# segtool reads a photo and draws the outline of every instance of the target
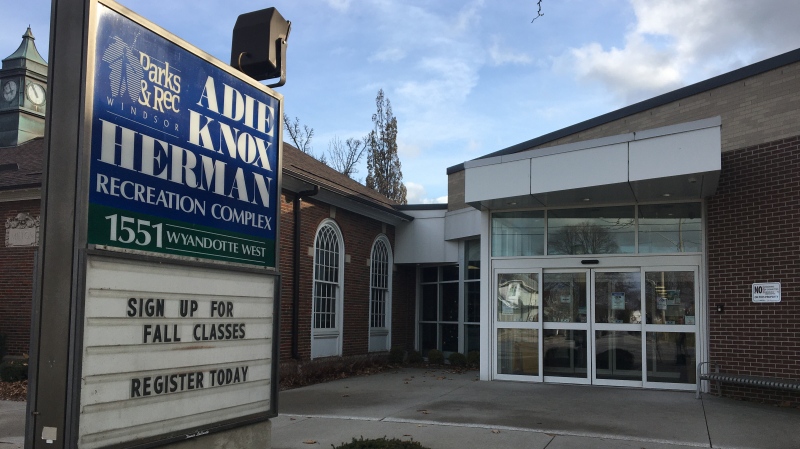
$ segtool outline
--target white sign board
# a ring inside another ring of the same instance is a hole
[[[152,438],[171,433],[187,432],[186,437],[204,434],[217,423],[270,413],[273,371],[273,315],[277,276],[258,273],[89,256],[86,268],[85,309],[78,448],[87,449]]]
[[[756,283],[752,284],[752,302],[757,303],[766,303],[781,302],[781,286],[779,282],[775,282],[773,283]]]

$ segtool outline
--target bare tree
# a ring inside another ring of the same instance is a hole
[[[284,127],[296,148],[309,155],[314,156],[311,143],[314,133],[314,129],[304,125],[301,126],[299,119],[296,116],[293,123],[284,112],[283,116],[284,122]]]
[[[614,238],[607,229],[601,226],[587,222],[583,222],[576,225],[566,226],[556,232],[552,240],[548,241],[548,252],[551,254],[606,254],[618,252],[619,247]]]
[[[532,19],[531,23],[532,23],[537,19],[540,17],[543,17],[544,15],[542,12],[542,0],[538,0],[537,3],[538,9],[537,16]]]
[[[350,138],[343,142],[338,136],[334,136],[334,138],[329,142],[327,154],[328,165],[339,172],[353,179],[353,175],[358,172],[356,166],[361,159],[368,146],[368,137],[360,139]]]

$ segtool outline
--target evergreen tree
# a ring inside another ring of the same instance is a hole
[[[378,93],[376,99],[377,112],[372,116],[373,128],[367,138],[368,151],[367,164],[368,174],[366,180],[366,186],[401,204],[406,204],[406,188],[402,181],[401,166],[397,152],[397,120],[393,115],[389,99],[385,97],[382,88]]]

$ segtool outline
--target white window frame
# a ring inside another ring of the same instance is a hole
[[[311,358],[342,356],[343,338],[343,311],[345,255],[344,239],[341,231],[336,222],[330,219],[325,219],[319,225],[315,234],[313,253],[312,289],[311,294],[312,302],[311,325]],[[319,240],[322,232],[326,227],[331,229],[338,244],[338,252],[335,256],[338,263],[338,279],[334,285],[336,289],[334,296],[335,303],[334,310],[335,328],[316,328],[317,301],[316,297],[317,285],[321,281],[317,279],[318,253]]]
[[[391,246],[388,238],[385,234],[380,234],[374,239],[370,256],[370,274],[369,307],[368,323],[369,333],[369,352],[388,351],[391,347],[392,308],[393,254]],[[381,243],[386,249],[385,281],[386,287],[375,286],[376,275],[376,250]],[[384,327],[373,327],[373,315],[375,312],[374,308],[373,293],[377,290],[381,290],[385,292],[383,304],[384,309],[383,313]]]

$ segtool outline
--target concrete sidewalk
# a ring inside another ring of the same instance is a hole
[[[800,448],[800,410],[737,401],[705,395],[702,400],[695,400],[693,392],[684,392],[512,382],[478,382],[475,371],[457,375],[447,370],[402,369],[398,371],[347,379],[281,392],[279,398],[280,417],[272,419],[273,449],[327,448],[360,437],[413,439],[432,449],[502,448],[563,449],[590,448],[606,449],[747,448],[766,448],[785,449]],[[25,402],[0,401],[0,449],[19,449],[23,447]]]
[[[22,449],[24,441],[26,402],[0,401],[0,449]]]
[[[273,420],[273,449],[285,449],[318,447],[325,448],[360,437],[373,438],[386,436],[417,441],[432,449],[495,448],[538,448],[545,449],[592,448],[655,449],[688,447],[800,449],[800,410],[736,401],[704,395],[703,400],[696,400],[693,392],[660,391],[622,388],[506,382],[478,382],[475,372],[457,374],[444,370],[403,369],[395,372],[342,380],[281,392],[279,399],[280,416]]]

